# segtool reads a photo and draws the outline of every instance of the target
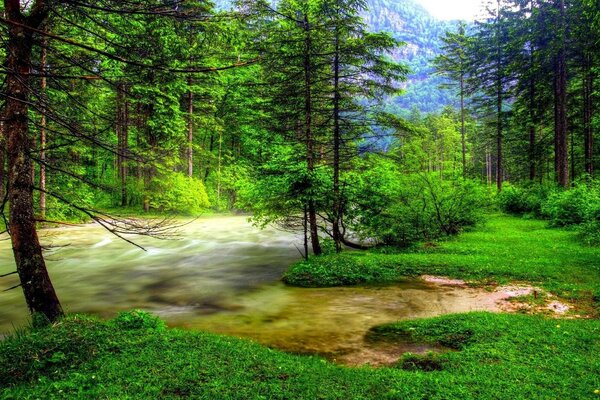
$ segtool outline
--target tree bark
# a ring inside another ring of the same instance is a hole
[[[554,98],[555,118],[555,170],[557,183],[565,188],[569,186],[568,146],[567,133],[567,115],[566,111],[567,103],[567,80],[565,30],[565,4],[564,0],[559,0],[557,4],[560,14],[560,44],[558,52],[555,59],[555,94]]]
[[[460,80],[460,103],[461,125],[461,136],[462,152],[462,156],[463,176],[466,177],[467,173],[467,164],[466,155],[467,151],[466,146],[465,116],[465,78],[463,73],[461,73]]]
[[[584,162],[585,172],[593,177],[594,169],[593,162],[594,150],[594,140],[592,120],[593,116],[593,93],[594,85],[593,74],[591,70],[591,55],[587,54],[585,58],[583,90],[583,116],[584,138]]]
[[[303,27],[305,35],[304,62],[305,108],[304,113],[305,121],[305,134],[306,150],[307,172],[311,179],[315,169],[315,146],[312,128],[312,77],[311,54],[311,46],[312,48],[310,27],[307,15],[305,15]],[[318,233],[318,229],[316,213],[316,202],[312,195],[310,195],[307,202],[308,210],[308,217],[312,248],[315,255],[321,255],[322,251],[319,240]]]
[[[193,93],[191,89],[192,81],[191,76],[188,80],[188,85],[190,88],[188,92],[188,121],[187,144],[187,169],[188,177],[193,177],[193,118],[194,108],[193,103],[194,97]]]
[[[497,115],[496,134],[496,144],[497,148],[496,157],[496,180],[497,190],[501,192],[502,188],[504,175],[503,166],[503,117],[502,113],[503,101],[503,83],[504,73],[502,65],[502,57],[501,28],[500,24],[501,18],[500,0],[498,0],[497,22],[496,45],[496,111]]]
[[[39,204],[40,212],[39,212],[41,221],[46,219],[46,166],[47,128],[47,119],[45,113],[42,113],[40,124],[40,170],[39,181],[40,193]],[[41,58],[40,62],[43,76],[47,69],[47,39],[45,36],[42,40]],[[41,79],[41,85],[42,97],[45,98],[47,87],[47,79],[44,75]]]
[[[342,235],[340,229],[340,221],[342,217],[342,210],[340,190],[340,152],[341,142],[340,119],[340,95],[339,91],[340,75],[340,61],[339,57],[340,53],[339,33],[336,27],[334,64],[333,66],[334,72],[333,120],[334,124],[333,135],[333,208],[332,237],[334,241],[337,253],[341,252],[342,248]]]
[[[5,127],[4,121],[0,121],[0,205],[4,201],[6,193],[5,171],[6,149],[6,140]],[[0,114],[3,120],[4,117],[4,109]]]
[[[127,88],[125,83],[121,81],[117,85],[117,99],[116,103],[117,107],[116,130],[118,142],[117,169],[120,182],[121,196],[121,206],[127,206],[127,177],[128,173],[127,156],[129,150],[128,145],[128,132],[129,118],[127,94]]]
[[[8,193],[10,204],[9,226],[14,256],[21,285],[29,310],[33,313],[39,313],[45,316],[48,321],[54,321],[63,314],[61,306],[47,271],[36,229],[34,213],[32,163],[29,155],[33,148],[33,141],[29,134],[28,119],[32,65],[31,61],[33,42],[32,31],[26,27],[37,29],[46,18],[48,13],[44,2],[39,0],[32,4],[29,16],[25,18],[21,12],[19,0],[5,0],[4,4],[8,19],[17,24],[9,24],[8,31],[6,64],[8,73],[6,80],[6,103],[5,108],[8,162]]]

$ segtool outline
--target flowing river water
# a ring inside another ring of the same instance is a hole
[[[392,285],[315,289],[292,288],[284,285],[278,280],[290,264],[301,257],[297,248],[300,242],[294,235],[271,228],[260,230],[254,227],[242,216],[201,218],[179,229],[180,240],[166,240],[143,237],[133,239],[148,250],[143,251],[115,237],[97,225],[42,230],[40,234],[42,244],[49,247],[46,253],[48,268],[65,311],[111,317],[120,311],[141,308],[159,315],[171,326],[227,334],[251,339],[268,346],[296,353],[320,354],[345,364],[387,363],[405,351],[420,351],[422,346],[407,343],[403,346],[374,345],[365,339],[365,333],[373,326],[402,319],[426,317],[448,313],[496,309],[493,301],[485,301],[480,290],[448,286],[418,281],[409,281]],[[0,333],[10,332],[27,323],[27,312],[21,289],[0,293]],[[15,270],[9,240],[0,242],[0,275]],[[0,290],[17,285],[17,277],[0,278]]]

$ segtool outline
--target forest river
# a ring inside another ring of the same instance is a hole
[[[46,253],[50,273],[64,308],[68,313],[88,313],[108,318],[123,310],[138,308],[150,311],[165,319],[169,326],[227,334],[251,339],[268,346],[292,352],[319,354],[345,364],[385,363],[390,354],[410,350],[420,350],[419,346],[407,343],[403,348],[384,349],[365,340],[365,334],[371,326],[403,319],[494,308],[492,304],[479,301],[479,292],[474,289],[452,287],[417,281],[412,281],[391,285],[341,288],[309,289],[287,287],[278,280],[290,264],[300,258],[300,240],[292,234],[271,228],[260,230],[252,226],[244,216],[201,218],[180,229],[180,238],[176,240],[162,240],[151,238],[133,238],[148,251],[141,250],[112,235],[97,225],[45,229],[40,232],[42,243],[50,248]],[[0,293],[0,333],[6,333],[27,324],[27,311],[21,289]],[[3,239],[0,243],[0,275],[15,270],[9,241]],[[17,278],[13,276],[0,279],[0,290],[16,285]]]

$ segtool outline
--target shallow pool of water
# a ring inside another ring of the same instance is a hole
[[[63,306],[67,312],[89,313],[110,318],[123,309],[142,308],[160,315],[171,326],[222,333],[252,339],[266,345],[297,353],[317,353],[347,364],[386,363],[392,355],[421,348],[410,344],[384,350],[367,342],[363,337],[372,326],[401,319],[424,317],[456,312],[496,309],[495,303],[484,301],[480,290],[413,281],[383,286],[313,289],[290,288],[280,283],[279,278],[289,265],[300,258],[297,248],[301,243],[294,235],[274,229],[259,230],[248,223],[245,216],[201,218],[180,229],[181,239],[168,241],[149,238],[135,238],[136,242],[147,248],[145,252],[120,240],[96,225],[41,230],[42,244],[52,247],[46,254],[50,273]],[[27,311],[20,288],[0,294],[0,332],[8,332],[27,323]],[[0,275],[15,270],[9,241],[0,241]],[[16,276],[0,279],[0,290],[17,284]]]

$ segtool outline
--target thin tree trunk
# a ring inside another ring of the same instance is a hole
[[[593,168],[594,144],[592,119],[593,115],[593,89],[594,87],[593,74],[591,70],[591,57],[588,53],[586,56],[583,89],[583,112],[584,140],[584,146],[585,172],[592,176],[594,172]]]
[[[311,60],[311,40],[310,27],[307,15],[304,18],[305,43],[304,54],[304,74],[305,96],[305,133],[306,147],[307,169],[309,177],[312,177],[315,167],[315,146],[312,128],[312,83]],[[308,216],[311,240],[313,252],[316,256],[322,254],[322,250],[320,244],[318,234],[318,229],[316,211],[316,203],[311,194],[308,200]]]
[[[529,56],[529,66],[531,75],[529,79],[529,128],[528,126],[529,146],[528,152],[529,160],[529,177],[530,181],[535,181],[537,172],[536,169],[537,164],[536,123],[537,118],[536,115],[536,103],[535,99],[536,91],[536,80],[534,75],[535,57],[535,49],[533,44],[531,44]],[[533,15],[535,8],[534,1],[530,1],[530,13]]]
[[[569,187],[569,182],[568,150],[567,129],[567,115],[566,111],[567,101],[567,82],[565,30],[565,5],[564,0],[560,0],[558,3],[560,14],[560,47],[555,62],[555,128],[555,170],[557,183],[564,187]]]
[[[340,120],[340,99],[339,86],[340,80],[339,39],[339,33],[336,26],[334,66],[334,79],[333,118],[334,122],[333,137],[333,212],[332,235],[338,254],[342,249],[342,241],[340,227],[340,221],[342,216],[342,212],[340,190],[340,147],[341,143]]]
[[[21,285],[29,310],[33,313],[39,313],[52,322],[64,314],[48,274],[37,233],[34,214],[32,163],[29,155],[33,149],[33,142],[28,130],[28,118],[31,82],[30,77],[33,40],[32,33],[27,27],[37,29],[47,16],[43,2],[37,0],[32,6],[32,11],[29,17],[24,17],[20,10],[20,0],[5,0],[4,4],[8,19],[16,24],[9,25],[8,30],[6,65],[9,73],[6,78],[6,103],[5,108],[8,162],[8,193],[10,204],[9,226],[14,256]]]
[[[467,176],[467,163],[466,156],[467,152],[466,143],[465,118],[465,89],[464,74],[461,73],[460,82],[460,102],[461,124],[461,136],[462,152],[462,156],[463,176]]]
[[[503,167],[503,117],[502,113],[503,99],[503,81],[502,54],[501,31],[500,21],[501,17],[500,0],[498,0],[497,22],[496,47],[497,54],[496,55],[496,92],[497,96],[496,101],[497,125],[496,126],[496,144],[497,148],[496,161],[496,183],[498,191],[502,190],[504,174]]]
[[[188,121],[187,144],[187,169],[188,177],[193,177],[193,120],[194,107],[193,104],[194,97],[193,93],[191,89],[192,81],[191,76],[188,80],[188,85],[190,88],[188,92]]]
[[[127,206],[127,181],[128,169],[127,164],[128,142],[128,103],[126,91],[127,91],[126,84],[123,82],[119,82],[117,86],[117,108],[116,129],[118,142],[117,168],[120,181],[121,191],[121,206]]]

